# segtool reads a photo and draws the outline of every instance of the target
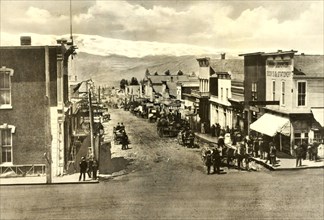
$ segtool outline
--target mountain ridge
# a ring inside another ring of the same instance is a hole
[[[169,70],[173,76],[180,70],[185,74],[191,75],[190,74],[198,72],[198,64],[196,60],[197,56],[191,55],[176,56],[164,55],[150,55],[142,57],[129,57],[121,55],[105,55],[105,56],[90,54],[91,53],[80,52],[74,59],[75,70],[79,80],[85,80],[91,78],[96,84],[101,85],[118,86],[121,79],[129,80],[133,77],[137,78],[139,81],[143,79],[147,68],[152,75],[156,72],[160,75],[164,75],[165,71]]]

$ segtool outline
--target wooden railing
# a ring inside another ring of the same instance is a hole
[[[3,174],[11,171],[18,175],[23,175],[21,176],[30,175],[44,175],[46,170],[45,168],[45,164],[27,164],[25,165],[0,165],[0,173]]]

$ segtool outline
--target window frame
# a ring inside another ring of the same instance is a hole
[[[276,88],[276,81],[274,80],[272,80],[272,101],[275,101],[276,91],[275,92]]]
[[[252,82],[251,89],[251,97],[252,101],[256,101],[258,97],[257,96],[257,82]]]
[[[13,164],[13,135],[13,130],[12,126],[0,126],[0,144],[1,152],[0,164]],[[2,131],[7,131],[10,136],[10,145],[2,145],[2,136],[4,132]],[[10,149],[10,161],[3,161],[3,149],[5,148]]]
[[[306,107],[307,105],[307,81],[303,80],[299,80],[301,81],[297,81],[297,86],[296,103],[297,107]],[[300,84],[303,83],[305,84],[305,93],[300,93],[304,95],[304,104],[302,105],[299,104],[299,84]]]
[[[285,93],[286,89],[286,85],[285,81],[281,81],[281,98],[280,102],[281,106],[285,106],[286,105],[285,100],[286,96],[285,98],[286,92]]]
[[[223,87],[219,88],[221,89],[221,101],[223,101],[224,94],[223,93]]]
[[[14,70],[9,68],[7,68],[4,66],[3,65],[0,69],[0,74],[8,74],[9,80],[8,79],[9,86],[8,90],[7,88],[1,88],[0,86],[0,91],[9,91],[9,104],[1,104],[0,102],[0,109],[12,109],[12,86],[11,77],[13,76]]]

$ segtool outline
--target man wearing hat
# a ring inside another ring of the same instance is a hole
[[[86,161],[85,157],[81,157],[81,160],[79,165],[80,167],[80,173],[79,180],[80,182],[83,174],[83,181],[85,181],[85,177],[88,165]]]

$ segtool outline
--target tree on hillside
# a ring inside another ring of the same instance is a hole
[[[182,76],[180,75],[184,75],[184,74],[180,69],[177,74],[177,75]]]
[[[153,74],[157,76],[158,74],[158,72],[156,72]]]
[[[170,75],[170,71],[168,69],[166,72],[165,70],[165,75]]]
[[[150,74],[149,70],[147,69],[146,68],[145,75],[145,76],[149,76]]]
[[[130,83],[130,85],[139,85],[139,83],[137,79],[138,78],[132,77]]]
[[[128,85],[128,81],[126,79],[122,79],[120,82],[120,89],[125,89],[125,86]]]

